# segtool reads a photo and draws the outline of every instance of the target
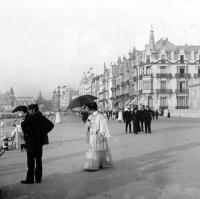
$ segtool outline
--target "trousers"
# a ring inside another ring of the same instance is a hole
[[[26,180],[30,182],[34,182],[34,175],[35,177],[36,182],[40,182],[42,178],[42,156],[43,150],[42,146],[27,147],[27,164],[28,168]]]

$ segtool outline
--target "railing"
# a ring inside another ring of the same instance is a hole
[[[198,73],[196,74],[194,74],[195,79],[196,78],[200,78],[200,74]]]
[[[175,76],[177,78],[190,78],[192,76],[188,73],[176,73]]]
[[[172,74],[170,73],[157,73],[156,76],[158,78],[172,78]]]
[[[180,90],[181,89],[176,89],[175,93],[176,91],[176,94],[189,94],[189,90],[188,89],[184,89]]]
[[[143,74],[138,77],[141,79],[144,77],[148,77],[152,78],[153,76],[153,74]]]
[[[176,109],[189,109],[189,106],[176,106]]]
[[[156,93],[159,94],[163,94],[161,93],[168,94],[172,94],[172,89],[156,89]]]
[[[164,109],[162,110],[167,109],[168,109],[168,106],[160,106],[160,109]]]

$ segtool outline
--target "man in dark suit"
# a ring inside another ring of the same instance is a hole
[[[42,178],[42,160],[43,146],[44,144],[48,144],[48,140],[47,133],[52,130],[54,126],[52,122],[42,115],[42,114],[39,110],[37,104],[33,104],[28,106],[29,115],[21,124],[22,129],[25,135],[26,135],[27,149],[27,163],[28,169],[26,179],[21,181],[22,184],[33,184],[34,182],[34,175],[36,183],[40,183]],[[36,162],[36,167],[35,165]]]
[[[144,116],[145,128],[145,133],[151,133],[151,123],[152,117],[151,112],[152,112],[147,105],[146,108],[144,112]]]
[[[144,117],[145,109],[144,105],[142,105],[140,110],[139,111],[139,121],[141,129],[141,132],[144,132]]]
[[[131,127],[132,115],[130,109],[130,107],[126,107],[124,113],[125,128],[126,134],[128,130],[128,126],[129,128],[129,133],[131,133]]]

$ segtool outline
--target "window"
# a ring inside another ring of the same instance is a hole
[[[143,84],[143,90],[151,90],[152,88],[152,86],[150,85],[152,85],[151,82],[152,81],[144,81]]]
[[[198,75],[200,75],[200,66],[198,69]]]
[[[186,90],[186,82],[181,81],[179,82],[178,83],[178,89],[180,92],[184,92],[182,91]]]
[[[149,75],[150,73],[150,67],[148,67],[150,66],[146,67],[146,74]]]
[[[167,107],[167,101],[166,97],[161,97],[160,100],[160,107]]]
[[[165,63],[165,55],[161,55],[161,63]]]
[[[148,99],[148,105],[149,107],[153,107],[153,100],[151,96],[149,96]]]
[[[184,74],[185,73],[185,69],[184,68],[180,68],[179,72],[181,73],[179,74]]]
[[[146,55],[146,63],[150,63],[150,55]]]
[[[181,55],[180,58],[180,63],[184,63],[184,55]]]
[[[162,74],[166,74],[166,66],[161,66],[160,69],[160,73]]]
[[[166,81],[161,81],[161,90],[166,90]]]
[[[184,108],[188,108],[188,97],[186,96],[177,96],[177,108],[181,108],[179,109]]]

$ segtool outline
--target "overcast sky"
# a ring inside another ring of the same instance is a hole
[[[199,12],[200,4],[200,0],[0,0],[0,81],[0,91],[7,91],[12,85],[17,96],[37,96],[40,89],[45,97],[50,97],[54,88],[58,86],[67,84],[78,85],[82,76],[84,71],[87,71],[90,67],[94,68],[93,72],[97,74],[102,73],[104,61],[109,66],[111,62],[115,62],[118,56],[127,55],[129,51],[135,45],[137,49],[142,50],[149,39],[149,33],[151,24],[153,25],[155,41],[163,37],[168,37],[171,42],[181,45],[187,44],[200,45],[200,16]]]

